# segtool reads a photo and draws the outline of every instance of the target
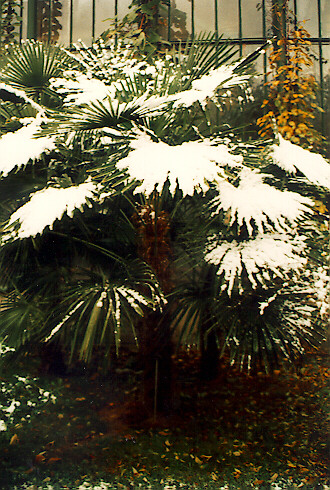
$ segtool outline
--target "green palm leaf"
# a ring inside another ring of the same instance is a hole
[[[49,88],[49,82],[51,78],[59,77],[65,68],[72,64],[72,59],[61,47],[50,44],[46,44],[31,40],[27,40],[18,45],[12,45],[9,49],[5,64],[1,68],[0,75],[1,81],[11,85],[12,87],[24,90],[31,98],[41,103],[50,103],[51,98],[59,99],[56,93]]]

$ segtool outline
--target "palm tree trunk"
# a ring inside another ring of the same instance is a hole
[[[201,334],[201,349],[200,372],[200,376],[201,380],[205,381],[209,381],[214,379],[218,376],[219,353],[219,348],[218,350],[216,331],[211,331],[204,340],[204,333]]]
[[[158,311],[149,314],[143,319],[140,356],[143,372],[143,400],[148,413],[152,412],[155,419],[157,413],[169,413],[172,408],[173,391],[172,374],[172,359],[173,347],[169,322],[165,320],[162,312]],[[139,256],[152,267],[164,292],[169,292],[171,288],[170,279],[170,253],[169,236],[170,225],[167,213],[163,211],[159,212],[154,204],[148,204],[141,208],[140,212],[135,215],[134,220],[139,238]]]

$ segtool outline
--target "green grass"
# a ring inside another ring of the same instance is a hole
[[[185,356],[178,360],[177,409],[171,417],[160,417],[155,421],[142,419],[138,404],[134,404],[140,390],[139,379],[133,376],[124,380],[117,377],[105,379],[100,376],[74,376],[63,378],[44,376],[36,377],[32,368],[28,378],[25,364],[16,367],[24,381],[8,371],[1,375],[0,405],[7,429],[0,432],[0,489],[24,488],[33,485],[42,488],[96,488],[103,480],[105,488],[176,488],[219,489],[224,488],[243,489],[250,488],[269,489],[300,488],[304,489],[327,488],[326,394],[328,373],[325,356],[320,353],[307,356],[300,376],[283,370],[270,377],[260,373],[252,377],[238,372],[223,364],[218,379],[203,385],[198,380],[196,356]],[[14,400],[20,402],[10,414],[8,410]]]

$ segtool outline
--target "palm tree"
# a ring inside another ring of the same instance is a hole
[[[1,209],[3,228],[0,252],[1,286],[6,299],[0,315],[1,339],[11,347],[29,349],[32,342],[48,343],[57,339],[73,359],[91,362],[96,348],[105,353],[106,364],[119,351],[123,332],[130,331],[135,342],[142,341],[140,352],[145,366],[147,398],[159,409],[167,409],[170,393],[157,393],[155,386],[170,387],[171,330],[179,329],[179,342],[198,342],[204,354],[213,353],[214,368],[218,349],[230,348],[231,359],[249,367],[259,362],[270,369],[283,355],[292,361],[306,340],[313,344],[322,332],[317,284],[324,272],[322,246],[315,247],[315,237],[325,237],[324,218],[313,211],[313,195],[321,200],[323,191],[329,187],[329,164],[320,156],[302,149],[280,139],[274,142],[245,141],[227,125],[231,114],[225,101],[248,83],[247,67],[257,54],[246,59],[233,61],[235,54],[230,47],[208,38],[195,43],[183,53],[174,52],[153,61],[135,57],[129,47],[117,45],[106,50],[101,41],[88,51],[81,49],[76,56],[61,50],[53,54],[55,59],[66,59],[67,63],[53,63],[59,71],[34,87],[6,77],[6,66],[0,74],[4,88],[19,97],[19,102],[2,102],[0,116],[7,123],[9,114],[15,113],[15,127],[10,126],[0,140],[3,150],[14,142],[26,147],[1,161]],[[33,67],[40,62],[44,47],[27,49],[26,43],[20,55],[24,66]],[[14,62],[9,55],[8,66]]]

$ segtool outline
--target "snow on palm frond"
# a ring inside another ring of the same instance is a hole
[[[224,281],[223,288],[230,295],[237,281],[239,293],[244,291],[242,276],[246,274],[250,286],[254,289],[260,286],[267,287],[272,277],[278,277],[284,279],[288,278],[289,274],[297,272],[306,265],[307,261],[303,254],[305,245],[303,237],[297,237],[293,240],[290,236],[283,234],[274,234],[270,236],[264,235],[248,241],[237,242],[236,240],[229,242],[225,242],[212,248],[212,239],[209,243],[208,251],[205,256],[205,260],[216,265],[218,275],[223,275]]]
[[[68,76],[65,78],[56,78],[51,81],[51,88],[60,94],[64,95],[64,106],[87,104],[99,100],[103,100],[110,96],[115,97],[114,88],[107,85],[102,81],[79,72],[69,72],[63,74]]]
[[[185,106],[189,107],[195,102],[200,102],[203,106],[207,99],[213,96],[219,87],[226,90],[238,85],[244,85],[252,77],[249,75],[239,75],[234,73],[235,65],[225,65],[218,68],[214,69],[209,73],[204,75],[200,78],[193,81],[191,85],[191,89],[180,92],[169,97],[169,100],[174,100],[174,107]]]
[[[159,186],[161,190],[166,181],[170,183],[169,190],[173,194],[177,186],[181,189],[184,195],[192,195],[195,190],[207,191],[209,187],[207,182],[218,181],[223,170],[216,164],[225,165],[240,165],[242,157],[230,154],[226,145],[212,146],[208,140],[183,142],[181,145],[171,146],[161,141],[155,142],[146,134],[144,133],[130,143],[132,150],[127,156],[117,162],[117,167],[122,170],[126,169],[131,178],[143,182],[135,189],[135,193],[142,192],[149,195]]]
[[[316,271],[313,272],[312,277],[312,287],[316,295],[320,316],[326,320],[328,316],[330,319],[330,278],[329,271],[324,267],[318,267]]]
[[[296,193],[287,191],[281,191],[263,182],[263,175],[255,170],[253,171],[247,168],[242,168],[240,175],[240,184],[236,187],[226,180],[216,183],[217,189],[219,194],[214,198],[213,202],[216,206],[215,214],[221,209],[225,211],[230,210],[231,215],[230,226],[236,221],[240,228],[244,223],[249,234],[252,235],[254,230],[252,223],[255,225],[259,233],[264,233],[264,231],[274,229],[279,232],[288,231],[289,225],[293,224],[306,213],[310,210],[307,206],[314,204],[311,200]]]
[[[119,40],[115,43],[108,42],[106,46],[103,40],[99,37],[93,44],[91,48],[81,41],[73,45],[77,53],[69,51],[66,52],[72,59],[79,63],[80,66],[84,67],[87,73],[91,74],[100,80],[106,80],[117,79],[123,76],[135,73],[140,73],[147,64],[146,61],[141,61],[134,55],[134,51],[130,45],[124,43]]]
[[[65,212],[71,218],[75,209],[80,208],[85,204],[88,199],[92,199],[97,187],[94,183],[88,181],[78,185],[65,188],[48,187],[32,194],[29,201],[15,211],[11,216],[7,228],[3,237],[3,241],[7,241],[11,238],[18,239],[34,236],[42,232],[48,225],[51,229],[56,219],[61,219]],[[18,221],[19,225],[13,232],[12,229]]]
[[[5,176],[16,167],[20,167],[25,165],[31,160],[37,159],[45,152],[54,149],[55,145],[55,138],[51,137],[34,138],[34,136],[39,129],[43,120],[42,115],[38,114],[36,118],[27,118],[20,121],[25,125],[14,132],[7,133],[0,138],[0,175]]]
[[[296,174],[299,170],[311,183],[330,189],[330,164],[320,155],[304,149],[286,140],[279,134],[279,145],[273,145],[271,155],[274,163],[285,171],[290,174]]]
[[[11,93],[22,99],[27,103],[31,105],[37,112],[39,112],[43,113],[44,111],[43,107],[41,106],[32,99],[26,95],[26,93],[22,90],[15,88],[8,84],[0,82],[0,90],[3,90]]]

